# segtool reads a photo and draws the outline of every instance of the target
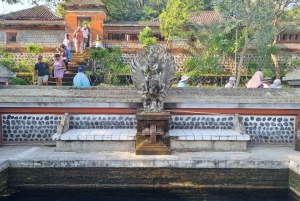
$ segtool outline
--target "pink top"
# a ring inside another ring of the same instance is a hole
[[[64,68],[62,62],[64,61],[61,59],[57,60],[55,60],[53,65],[54,67],[54,78],[63,78],[64,72]]]
[[[261,71],[257,71],[248,82],[246,85],[247,88],[262,88],[264,87],[260,87],[263,86],[262,79],[263,81],[263,73]]]
[[[76,30],[74,33],[74,38],[75,42],[83,42],[83,34],[81,30]]]

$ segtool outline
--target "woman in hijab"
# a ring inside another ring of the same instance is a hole
[[[261,71],[257,71],[248,82],[245,86],[247,87],[245,88],[263,88],[263,82],[262,84],[263,77],[263,73]]]

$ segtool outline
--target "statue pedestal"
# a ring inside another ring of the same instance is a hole
[[[171,155],[170,142],[170,136],[165,134],[168,129],[168,122],[171,118],[170,112],[150,113],[140,112],[136,114],[137,124],[136,145],[136,149],[135,151],[136,155]]]

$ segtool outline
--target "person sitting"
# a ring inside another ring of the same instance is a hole
[[[263,82],[263,88],[271,88],[268,86],[270,86],[273,80],[271,79],[273,78],[268,77],[266,78],[264,78],[262,82]]]
[[[185,75],[184,74],[181,78],[181,79],[178,83],[177,87],[186,87],[189,80],[189,76]]]
[[[236,78],[235,77],[231,77],[230,76],[229,81],[225,86],[225,88],[233,88],[235,84]]]
[[[79,66],[78,71],[78,72],[74,78],[73,81],[74,86],[90,86],[90,82],[88,78],[84,73],[85,67],[83,66]]]
[[[275,79],[273,83],[273,84],[270,85],[270,88],[282,88],[281,80],[279,79]]]
[[[200,88],[201,86],[202,88],[202,83],[203,83],[201,79],[200,79],[196,81],[195,86]]]
[[[247,88],[263,88],[263,82],[262,84],[263,77],[263,73],[261,71],[257,71],[248,82],[245,86]]]

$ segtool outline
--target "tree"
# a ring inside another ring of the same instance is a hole
[[[288,14],[289,10],[286,15],[284,15],[287,8],[296,5],[294,4],[298,2],[298,0],[278,0],[274,2],[273,11],[273,17],[272,21],[271,21],[273,25],[272,29],[273,35],[272,41],[270,43],[271,48],[272,46],[276,45],[277,41],[277,37],[280,32],[294,29],[298,26],[297,25],[292,23],[289,19],[287,20],[284,18],[291,18],[290,14],[294,14],[294,12],[298,13],[300,15],[300,5],[298,9],[299,9],[298,11],[297,8],[289,13]],[[276,55],[277,52],[271,52],[271,57],[275,66],[276,78],[280,78],[280,71],[278,59]],[[283,20],[287,21],[285,22],[291,22],[288,24],[279,22]]]
[[[157,38],[155,37],[153,37],[153,32],[150,27],[145,27],[143,30],[138,36],[139,41],[144,45],[142,46],[146,46],[153,45],[157,44]]]
[[[169,41],[173,41],[175,38],[182,39],[186,37],[192,33],[185,30],[189,22],[190,17],[190,13],[193,11],[200,11],[200,8],[202,8],[202,0],[169,0],[166,6],[166,7],[159,16],[159,20],[163,23],[160,26],[160,31],[162,36],[164,36],[164,37],[167,42],[167,48],[169,44]]]
[[[240,59],[238,65],[238,70],[237,77],[236,86],[238,86],[240,81],[242,72],[244,59],[250,45],[256,46],[269,44],[269,41],[264,39],[270,33],[265,30],[270,30],[272,18],[272,9],[274,5],[273,1],[267,0],[213,0],[213,4],[217,7],[220,12],[222,17],[226,20],[225,28],[230,27],[234,24],[242,23],[243,27],[244,42],[240,54]],[[251,30],[251,36],[249,34]]]

